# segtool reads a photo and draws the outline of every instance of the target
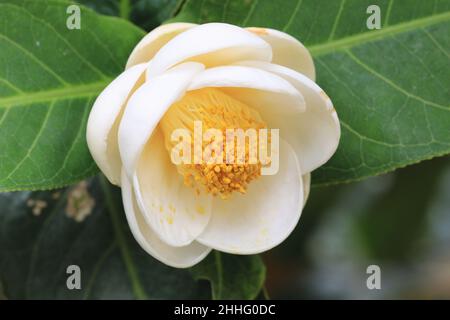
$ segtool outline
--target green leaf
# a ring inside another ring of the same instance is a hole
[[[74,183],[97,172],[97,168],[89,153],[85,139],[85,127],[90,108],[95,98],[108,83],[121,72],[128,56],[133,47],[143,35],[142,31],[126,21],[115,18],[100,16],[88,9],[81,8],[81,29],[69,30],[66,25],[68,2],[51,0],[44,1],[0,0],[0,97],[0,191],[55,188]]]
[[[264,283],[266,270],[260,257],[256,255],[250,256],[239,256],[221,253],[216,250],[206,258],[204,262],[192,268],[192,273],[196,279],[205,279],[211,282],[212,292],[213,299],[255,299],[261,291]]]
[[[122,210],[120,190],[110,185],[103,179],[92,179],[89,183],[83,182],[73,187],[55,191],[2,193],[0,199],[0,278],[6,297],[13,299],[106,299],[111,298],[134,299],[194,299],[211,297],[211,291],[207,282],[195,280],[199,278],[207,278],[212,284],[214,297],[226,297],[239,299],[256,297],[264,280],[264,266],[258,257],[244,257],[224,255],[222,261],[211,261],[216,255],[212,252],[209,258],[192,269],[195,279],[189,270],[170,268],[154,259],[141,249],[132,236]],[[66,286],[67,275],[66,268],[70,265],[78,265],[81,270],[81,290],[68,290]],[[217,277],[209,270],[221,270]]]
[[[188,0],[177,17],[173,21],[187,21],[199,23],[221,21],[243,26],[269,27],[285,31],[302,41],[309,49],[314,57],[319,84],[332,99],[341,121],[342,135],[340,145],[334,157],[314,174],[314,184],[322,185],[356,180],[386,172],[433,157],[448,154],[450,150],[450,36],[450,0],[423,1],[419,0],[390,1],[386,0],[297,0],[275,1],[264,0],[244,1],[233,0],[225,1],[208,0],[200,1]],[[366,21],[369,16],[366,12],[367,7],[374,4],[381,8],[382,30],[367,30]]]

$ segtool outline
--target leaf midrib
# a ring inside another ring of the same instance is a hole
[[[412,30],[445,21],[450,19],[450,11],[426,17],[385,27],[380,30],[366,32],[327,42],[309,46],[309,50],[313,56],[318,56],[326,54],[346,48],[361,44],[395,34]]]
[[[110,80],[105,81],[100,81],[87,84],[78,85],[62,87],[48,90],[30,93],[26,93],[7,97],[3,98],[0,98],[0,108],[7,108],[16,105],[26,105],[24,104],[61,99],[65,100],[68,99],[96,95],[102,91],[108,84]]]
[[[385,36],[412,30],[416,28],[438,23],[450,19],[450,11],[443,13],[423,18],[390,26],[377,31],[371,31],[312,46],[308,48],[313,56],[318,56],[350,47],[355,44],[359,44],[385,37]],[[37,102],[48,101],[54,99],[62,98],[67,99],[92,95],[97,94],[109,83],[109,80],[95,82],[88,84],[70,86],[38,92],[21,94],[4,98],[0,98],[0,108],[5,108],[11,106]]]

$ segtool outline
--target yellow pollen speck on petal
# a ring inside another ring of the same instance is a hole
[[[186,186],[193,187],[198,196],[202,191],[226,199],[234,192],[245,194],[249,183],[260,177],[262,165],[255,153],[255,149],[251,150],[250,143],[251,137],[246,135],[247,129],[254,129],[256,142],[258,143],[258,130],[268,128],[257,111],[216,88],[204,88],[196,90],[189,91],[182,99],[171,106],[159,123],[164,135],[166,149],[170,155],[174,147],[183,142],[172,140],[172,133],[179,129],[186,129],[190,134],[191,140],[188,145],[191,152],[188,163],[181,163],[176,166],[178,171],[182,176]],[[200,139],[199,147],[194,145],[197,124],[201,122],[201,131],[203,135]],[[227,135],[230,131],[235,134],[230,141],[232,147],[227,149]],[[240,130],[244,135],[244,139],[240,144],[237,138],[236,130]],[[214,132],[209,139],[205,139],[204,132]],[[235,162],[227,161],[230,153]],[[196,162],[196,157],[202,161]],[[267,140],[270,144],[270,135]]]
[[[205,214],[205,208],[203,206],[199,205],[196,207],[196,212],[202,215]]]
[[[159,210],[161,213],[165,210],[164,209],[162,205],[160,205]]]
[[[170,216],[166,218],[167,223],[171,225],[172,225],[174,221],[173,222],[173,217]]]
[[[268,236],[269,232],[267,228],[263,228],[261,231],[261,235],[265,237]]]

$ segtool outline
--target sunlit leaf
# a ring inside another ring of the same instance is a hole
[[[40,1],[0,0],[0,187],[0,191],[31,189],[45,189],[58,187],[76,182],[98,171],[88,151],[85,136],[85,128],[90,109],[96,97],[109,82],[120,73],[132,48],[143,35],[143,31],[123,20],[101,16],[86,8],[81,9],[81,29],[69,30],[66,25],[68,3],[64,1]]]

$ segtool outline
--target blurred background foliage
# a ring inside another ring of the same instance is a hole
[[[289,298],[386,299],[410,298],[415,299],[450,299],[450,197],[450,157],[434,159],[360,182],[346,185],[314,188],[295,231],[282,245],[264,255],[268,273],[266,285],[271,298]],[[381,267],[381,290],[368,290],[366,286],[366,268],[373,264]]]
[[[175,15],[182,5],[184,1],[182,0],[130,0],[126,1],[110,0],[77,0],[75,1],[86,6],[102,14],[116,16],[120,16],[131,21],[145,30],[150,31]]]

